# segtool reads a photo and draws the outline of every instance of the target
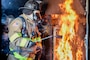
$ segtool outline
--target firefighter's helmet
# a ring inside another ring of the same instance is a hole
[[[21,7],[18,9],[22,9],[35,10],[39,10],[39,3],[32,1],[27,1],[24,6],[25,7]]]
[[[42,0],[33,0],[40,4],[41,2],[42,4]]]

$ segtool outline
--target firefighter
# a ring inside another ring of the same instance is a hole
[[[24,6],[25,7],[21,7],[18,9],[22,9],[23,14],[22,14],[18,17],[11,21],[9,25],[8,24],[9,33],[8,34],[10,42],[10,47],[9,45],[10,49],[10,53],[8,57],[8,60],[34,60],[35,58],[35,54],[36,56],[37,52],[41,51],[42,47],[41,40],[41,36],[40,38],[41,34],[42,33],[40,33],[36,24],[37,24],[37,19],[40,20],[41,18],[40,11],[39,10],[39,6],[37,2],[29,1],[27,1]]]

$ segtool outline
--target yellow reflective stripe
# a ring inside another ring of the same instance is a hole
[[[31,41],[31,38],[27,38],[25,39]]]
[[[27,60],[27,58],[23,56],[16,52],[14,52],[14,57],[20,60]]]
[[[14,52],[14,57],[18,58],[19,59],[24,57],[22,56],[16,52]]]
[[[33,37],[32,42],[40,42],[41,41],[41,37],[36,37],[38,38],[34,38]]]
[[[10,52],[11,51],[14,49],[10,48]]]
[[[12,42],[17,38],[22,36],[22,34],[20,33],[14,33],[10,38],[11,43]]]
[[[29,57],[27,60],[32,60],[34,59]]]
[[[37,37],[37,42],[40,42],[41,41],[41,37]]]
[[[23,47],[25,47],[25,45],[27,42],[28,40],[29,42],[29,38],[22,38],[21,43],[20,41],[20,46]]]
[[[12,53],[14,54],[14,57],[20,60],[27,60],[27,58],[23,56],[16,52]],[[11,51],[14,51],[12,50],[14,49],[10,48]]]
[[[33,40],[32,38],[32,42],[37,42],[35,37]]]

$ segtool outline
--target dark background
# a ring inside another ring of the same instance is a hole
[[[14,15],[16,18],[21,12],[22,11],[18,10],[19,7],[24,6],[24,5],[27,0],[22,0],[24,1],[20,0],[1,0],[1,3],[2,13],[5,13],[7,15]]]

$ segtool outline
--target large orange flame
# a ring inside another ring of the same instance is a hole
[[[76,53],[73,57],[73,53],[72,48],[75,48],[71,46],[73,45],[69,42],[71,42],[75,43],[73,37],[74,39],[75,33],[75,28],[74,30],[75,26],[75,21],[77,20],[78,16],[74,10],[72,9],[71,5],[73,2],[73,0],[64,0],[66,1],[62,4],[59,4],[60,9],[63,11],[63,15],[62,13],[59,17],[60,21],[59,19],[59,25],[61,26],[59,31],[59,35],[62,35],[62,37],[63,38],[59,39],[59,45],[58,45],[56,49],[55,47],[55,53],[56,51],[55,55],[58,57],[54,60],[83,60],[81,59],[83,54],[82,51],[81,46],[80,49],[75,49],[78,50],[74,53]],[[79,41],[80,42],[82,43],[83,42]]]

